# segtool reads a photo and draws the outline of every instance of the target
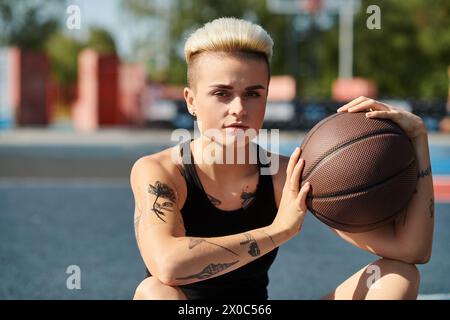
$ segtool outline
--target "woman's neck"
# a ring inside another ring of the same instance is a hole
[[[244,145],[237,146],[236,144],[227,146],[221,145],[205,138],[194,139],[191,145],[191,150],[196,165],[210,180],[223,183],[235,181],[254,175],[259,169],[257,162],[257,155],[258,149],[256,143],[250,142]]]

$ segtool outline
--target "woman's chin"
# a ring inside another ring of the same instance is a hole
[[[203,136],[207,138],[207,140],[217,143],[217,144],[229,147],[242,147],[248,145],[257,135],[257,130],[250,128],[238,128],[234,127],[234,128],[227,127],[227,128],[222,129],[220,133],[215,131],[214,134],[208,134],[208,131],[203,133]]]
[[[223,135],[221,136],[222,138],[221,144],[224,145],[229,146],[233,146],[242,147],[249,144],[252,139],[256,137],[256,134],[252,134],[251,129],[229,128],[225,128]]]

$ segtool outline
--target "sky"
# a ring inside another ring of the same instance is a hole
[[[91,26],[100,26],[110,31],[115,40],[119,55],[124,55],[131,51],[132,39],[130,35],[130,25],[124,22],[124,17],[120,13],[120,0],[66,0],[67,6],[74,4],[80,6],[81,16],[81,29],[80,35]]]

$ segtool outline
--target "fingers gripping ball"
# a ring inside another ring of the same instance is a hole
[[[381,226],[391,221],[404,209],[415,191],[417,180],[417,161],[412,143],[403,131],[393,121],[382,119],[369,119],[362,113],[336,113],[324,119],[315,126],[311,130],[305,137],[301,146],[305,167],[302,174],[302,184],[308,181],[312,184],[307,200],[308,209],[320,220],[331,227],[348,232],[366,232]]]

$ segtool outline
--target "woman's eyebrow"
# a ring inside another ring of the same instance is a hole
[[[245,90],[254,90],[261,89],[265,89],[265,87],[259,84],[257,85],[250,86],[245,88]]]
[[[229,89],[233,89],[233,87],[229,85],[219,84],[213,84],[215,85],[211,85],[208,87],[213,88]]]
[[[208,87],[214,88],[229,89],[233,89],[233,86],[222,84],[213,84],[215,85],[211,85]],[[245,88],[245,90],[253,90],[260,89],[264,89],[266,88],[262,85],[258,84],[256,85],[250,86]]]

